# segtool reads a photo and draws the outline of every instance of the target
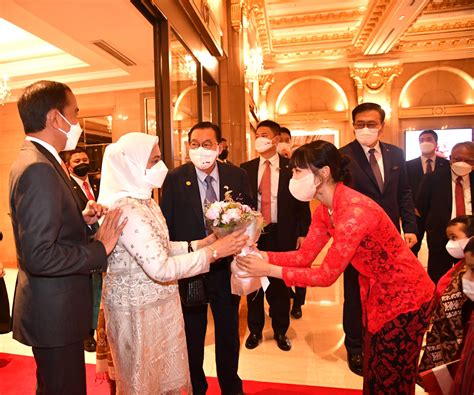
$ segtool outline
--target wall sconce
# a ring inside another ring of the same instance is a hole
[[[4,74],[2,82],[0,85],[0,104],[3,106],[5,102],[9,99],[11,95],[11,91],[9,87],[8,86],[8,76]]]

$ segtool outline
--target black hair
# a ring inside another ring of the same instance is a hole
[[[464,249],[464,253],[466,253],[468,252],[474,255],[474,239],[472,236],[466,245]]]
[[[289,129],[285,127],[280,127],[280,134],[285,133],[289,135],[291,137],[292,137],[291,133]]]
[[[68,103],[67,92],[72,92],[68,86],[59,82],[42,80],[29,85],[24,91],[18,101],[17,105],[24,129],[24,133],[36,133],[46,128],[46,117],[48,112],[53,109],[58,109],[62,114],[65,107]]]
[[[437,133],[433,130],[424,130],[420,133],[419,138],[423,135],[425,134],[429,134],[432,135],[435,141],[438,142],[438,137]]]
[[[193,131],[197,129],[205,129],[209,128],[214,130],[217,143],[220,143],[222,140],[222,135],[221,130],[219,126],[211,122],[205,121],[196,124],[191,128],[188,134],[188,141],[191,141],[191,136]]]
[[[381,123],[383,123],[385,119],[385,112],[379,104],[368,102],[364,103],[362,103],[355,107],[352,112],[352,121],[355,122],[356,115],[360,113],[373,110],[378,112],[380,116]]]
[[[349,158],[341,154],[337,148],[332,144],[323,140],[317,140],[300,147],[294,151],[290,160],[290,164],[293,168],[297,167],[301,169],[311,169],[313,172],[325,166],[329,166],[332,177],[335,182],[348,182],[350,179],[350,173],[348,168]]]
[[[451,154],[455,149],[462,147],[464,147],[469,150],[474,150],[474,142],[470,141],[466,141],[464,142],[460,142],[454,145],[451,150]]]
[[[474,236],[474,216],[472,215],[464,215],[453,218],[449,221],[447,225],[447,228],[456,224],[462,224],[463,226],[463,232],[468,236],[466,237],[470,237]]]
[[[88,154],[86,150],[83,148],[81,147],[77,147],[73,150],[60,152],[62,153],[60,155],[61,157],[65,163],[68,163],[73,155],[79,153],[85,153],[88,157]]]
[[[281,129],[280,125],[276,122],[271,120],[263,120],[265,121],[261,121],[257,126],[256,130],[261,127],[267,127],[271,129],[274,135],[275,136],[279,136],[281,133]]]

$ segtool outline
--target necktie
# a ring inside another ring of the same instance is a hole
[[[86,182],[88,181],[84,181],[83,183],[83,187],[86,195],[89,201],[90,200],[94,200],[95,202],[95,198],[91,191],[88,183]]]
[[[211,176],[209,175],[205,178],[206,188],[205,203],[212,203],[218,200],[214,189],[212,186],[212,181],[215,179]]]
[[[373,148],[369,150],[369,159],[370,165],[378,185],[380,192],[384,191],[383,190],[383,181],[379,166],[375,157],[375,149]]]
[[[433,172],[432,165],[432,159],[427,159],[426,164],[426,172],[425,174],[431,173]]]
[[[465,202],[464,197],[463,184],[462,182],[463,180],[461,176],[456,177],[455,193],[456,215],[457,216],[465,215]]]
[[[64,162],[62,161],[61,160],[60,164],[67,177],[70,179],[70,175],[68,170]]]
[[[259,192],[261,196],[261,212],[264,218],[266,224],[271,224],[271,174],[270,161],[266,160],[264,163],[265,168],[263,172],[259,187]]]

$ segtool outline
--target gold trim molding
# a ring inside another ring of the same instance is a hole
[[[349,120],[349,115],[347,110],[342,111],[335,111],[313,112],[303,112],[283,114],[275,114],[275,120],[280,123],[284,124],[291,123],[323,122],[324,121],[336,121],[343,122]]]
[[[467,104],[463,105],[453,105],[431,106],[425,106],[406,108],[400,108],[398,112],[399,118],[416,118],[435,117],[458,116],[472,116],[474,113],[474,104]]]

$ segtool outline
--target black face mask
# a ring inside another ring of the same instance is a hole
[[[88,163],[82,163],[73,168],[73,173],[80,177],[83,177],[87,175],[90,171],[90,164]]]
[[[224,149],[219,155],[219,159],[222,160],[226,160],[228,156],[229,152],[227,149]]]

